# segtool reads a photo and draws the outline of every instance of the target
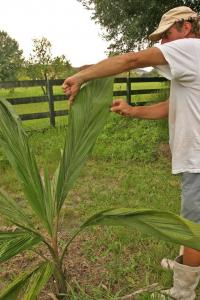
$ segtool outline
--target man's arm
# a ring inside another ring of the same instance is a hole
[[[114,100],[111,109],[111,111],[119,114],[122,115],[130,117],[145,119],[153,120],[158,119],[162,119],[168,117],[169,106],[169,102],[168,100],[157,104],[146,106],[131,106],[125,101],[120,99],[118,100]]]
[[[63,84],[63,88],[66,95],[70,96],[70,101],[72,101],[83,83],[93,79],[115,75],[129,70],[139,68],[151,66],[161,65],[168,64],[159,48],[154,47],[156,48],[149,48],[145,50],[137,52],[131,52],[126,54],[114,56],[104,60],[90,67],[79,72],[73,76],[66,79]]]

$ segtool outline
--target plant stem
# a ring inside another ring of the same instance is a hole
[[[57,258],[59,257],[58,244],[58,222],[59,216],[57,216],[55,220],[55,228],[52,239],[52,248],[54,249],[54,253]]]
[[[55,273],[54,273],[56,281],[57,288],[58,290],[58,294],[67,294],[67,286],[64,273],[62,269],[62,267],[58,261],[57,262],[55,268]],[[62,297],[58,299],[67,299],[66,296],[60,296]]]
[[[62,263],[59,257],[58,240],[58,230],[59,216],[57,216],[55,220],[54,234],[53,235],[52,240],[52,244],[51,248],[52,252],[51,252],[53,260],[55,264],[55,270],[54,277],[55,275],[56,285],[58,290],[58,294],[67,294],[67,286],[65,278],[65,275],[62,268]],[[59,299],[66,299],[66,296],[60,296]]]

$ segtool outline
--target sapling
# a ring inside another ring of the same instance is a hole
[[[2,190],[0,192],[0,215],[12,225],[16,226],[14,231],[7,229],[0,232],[0,263],[4,263],[24,251],[33,251],[39,256],[38,262],[30,269],[25,270],[20,274],[0,292],[0,299],[9,300],[33,300],[37,298],[49,280],[53,277],[56,285],[55,297],[59,299],[68,299],[68,292],[66,274],[64,268],[65,255],[70,244],[77,235],[88,226],[105,225],[120,225],[132,227],[164,240],[188,246],[200,250],[200,225],[188,221],[174,214],[157,210],[143,209],[111,209],[97,213],[86,221],[67,242],[59,240],[60,217],[64,203],[67,199],[68,194],[78,176],[94,145],[97,137],[109,116],[113,90],[113,78],[108,78],[93,81],[82,88],[70,110],[68,130],[58,167],[51,180],[48,173],[48,169],[44,167],[44,177],[41,177],[34,154],[28,143],[28,138],[22,126],[19,118],[7,101],[0,99],[0,145],[17,175],[22,185],[26,207],[22,207],[20,203]],[[44,251],[40,252],[41,244]]]

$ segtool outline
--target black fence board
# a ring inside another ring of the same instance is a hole
[[[44,80],[26,80],[24,81],[14,81],[4,82],[0,82],[0,88],[10,88],[25,87],[42,86],[46,86],[46,81]]]
[[[113,96],[126,96],[127,94],[125,90],[123,91],[119,90],[121,91],[115,91],[113,92]]]
[[[165,78],[161,77],[138,77],[140,78],[136,77],[117,77],[114,79],[114,83],[127,83],[127,78],[129,78],[130,81],[132,83],[149,82],[165,82],[169,81]]]
[[[148,82],[167,82],[169,81],[165,78],[161,77],[140,77],[138,78],[130,78],[130,81],[133,83]]]
[[[59,101],[68,100],[68,97],[65,95],[54,95],[54,101]]]
[[[8,98],[7,101],[14,105],[25,104],[33,103],[48,102],[48,97],[46,96],[39,96],[37,97],[32,97],[16,98]]]
[[[59,111],[55,111],[55,116],[64,116],[69,114],[69,110],[57,110]]]
[[[118,77],[114,78],[114,83],[127,83],[127,77],[123,77],[119,78],[121,77]]]
[[[37,119],[48,118],[50,117],[50,113],[48,112],[40,112],[40,113],[24,114],[18,116],[22,119],[20,120],[30,120]]]
[[[133,90],[131,91],[131,95],[135,95],[148,94],[152,94],[159,93],[161,94],[162,92],[166,92],[170,89],[148,89],[144,90]]]

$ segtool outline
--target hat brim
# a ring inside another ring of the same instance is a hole
[[[162,38],[162,34],[171,27],[174,23],[170,22],[170,23],[160,26],[151,34],[149,35],[149,39],[154,42],[158,41]]]

